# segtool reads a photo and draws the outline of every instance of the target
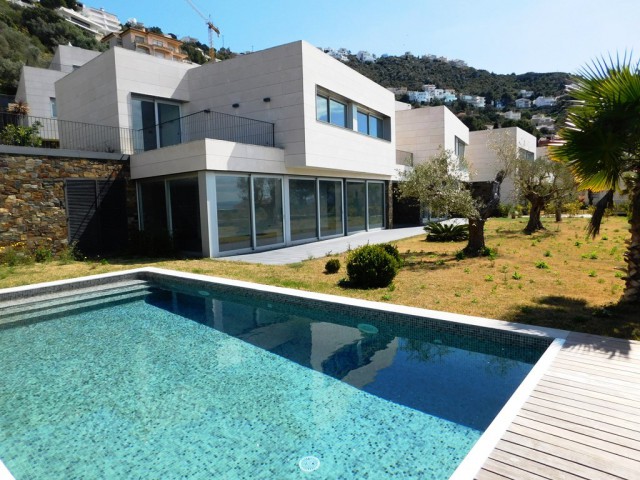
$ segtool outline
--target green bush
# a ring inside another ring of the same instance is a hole
[[[387,252],[388,244],[380,244],[376,245],[366,245],[353,250],[349,255],[347,259],[347,273],[349,285],[354,287],[363,288],[377,288],[386,287],[391,284],[397,273],[400,266],[398,260],[391,254]]]
[[[52,251],[48,247],[40,246],[35,249],[34,254],[34,258],[37,263],[42,263],[50,261],[53,257]]]
[[[515,209],[514,208],[513,206],[507,203],[500,203],[497,208],[495,214],[495,216],[503,218],[508,218],[510,214],[510,212]]]
[[[460,241],[467,240],[469,236],[469,228],[467,224],[458,225],[438,223],[439,222],[431,222],[423,228],[427,233],[426,240],[434,242]]]
[[[341,265],[339,259],[335,258],[328,260],[325,265],[325,271],[330,274],[337,273],[340,269]]]
[[[0,142],[5,145],[40,147],[42,144],[42,140],[39,135],[39,129],[42,124],[36,121],[30,127],[18,126],[11,124],[7,124],[0,134]]]
[[[398,246],[388,243],[385,243],[381,244],[377,244],[385,250],[385,252],[392,256],[396,261],[398,265],[398,267],[401,267],[403,263],[403,260],[397,247]]]

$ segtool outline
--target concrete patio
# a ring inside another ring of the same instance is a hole
[[[333,254],[340,253],[368,244],[391,242],[402,239],[425,234],[423,227],[409,227],[403,228],[357,233],[349,236],[345,236],[268,251],[223,257],[226,260],[274,265],[280,265],[299,262],[313,258],[318,258]]]

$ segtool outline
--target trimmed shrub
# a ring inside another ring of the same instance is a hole
[[[383,245],[367,245],[357,248],[349,254],[347,261],[347,273],[349,285],[360,288],[377,288],[386,287],[391,284],[396,275],[399,268],[399,261],[392,255],[387,252],[387,248]]]
[[[467,240],[469,236],[469,228],[467,224],[456,225],[450,224],[446,224],[435,222],[431,222],[423,228],[427,233],[426,240],[434,242],[461,241]]]
[[[378,246],[382,247],[385,251],[387,253],[393,257],[396,261],[398,265],[398,267],[402,267],[403,261],[397,246],[389,243],[384,243],[382,244],[378,244]]]
[[[328,274],[332,274],[337,273],[340,269],[341,265],[339,259],[334,258],[327,261],[325,265],[325,270]]]

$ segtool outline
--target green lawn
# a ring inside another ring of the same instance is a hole
[[[325,257],[284,266],[256,265],[213,259],[191,260],[121,259],[114,258],[101,262],[89,261],[65,263],[56,260],[26,265],[0,266],[0,288],[108,272],[144,266],[152,266],[292,288],[445,311],[631,339],[640,339],[640,317],[635,308],[616,305],[624,287],[624,255],[628,233],[626,219],[619,217],[605,218],[600,237],[590,240],[585,237],[586,218],[568,218],[557,224],[551,218],[543,220],[548,230],[529,236],[522,234],[527,219],[490,219],[486,227],[487,244],[498,252],[494,259],[487,257],[457,261],[455,255],[466,243],[429,243],[421,236],[399,241],[397,245],[406,263],[390,288],[367,290],[345,289],[337,284],[345,274],[345,254],[331,256],[340,259],[343,268],[335,275],[324,274]]]

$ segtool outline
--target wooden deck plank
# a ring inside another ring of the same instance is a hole
[[[505,453],[528,459],[531,463],[529,468],[538,465],[542,465],[553,468],[555,470],[564,472],[566,478],[584,478],[590,480],[594,479],[609,480],[619,480],[624,477],[613,475],[599,469],[594,469],[584,465],[579,461],[573,461],[562,456],[559,456],[544,450],[544,445],[534,441],[525,438],[521,438],[507,432],[498,446],[496,448],[505,452]],[[515,438],[515,442],[509,441]],[[568,475],[574,475],[574,477]]]
[[[590,376],[589,374],[585,373],[570,372],[562,369],[558,369],[552,366],[545,374],[545,378],[554,378],[579,383],[583,385],[594,386],[597,388],[607,388],[612,394],[619,395],[627,395],[633,398],[640,396],[640,388],[630,385],[629,382],[610,379],[603,377]]]
[[[620,426],[602,422],[600,419],[594,418],[588,416],[576,415],[575,410],[566,411],[560,410],[553,405],[538,405],[530,400],[521,409],[547,416],[553,421],[554,418],[559,418],[569,422],[576,423],[591,428],[618,436],[624,439],[629,439],[640,442],[640,433]]]
[[[530,457],[531,451],[524,449],[520,450],[520,455],[497,449],[492,454],[490,459],[504,464],[509,467],[504,473],[508,472],[515,480],[520,480],[520,478],[526,478],[526,475],[536,476],[552,480],[581,480],[587,477],[577,475],[573,472],[560,469],[554,466],[550,466],[542,462],[537,461]]]
[[[589,406],[613,410],[622,415],[625,414],[640,417],[640,404],[632,405],[626,405],[622,403],[613,401],[610,399],[597,398],[596,396],[591,396],[587,390],[582,393],[574,391],[570,391],[560,388],[553,388],[543,385],[536,386],[536,392],[550,396],[557,397],[561,401],[564,399],[573,402],[578,402],[584,404],[586,409]]]
[[[562,352],[562,357],[569,359],[573,359],[584,363],[601,362],[605,359],[608,364],[619,366],[621,368],[634,368],[634,366],[640,358],[628,357],[613,357],[611,358],[607,355],[603,353],[591,352],[587,354],[576,351],[571,351],[567,350]]]
[[[640,458],[640,440],[635,440],[616,434],[604,431],[596,427],[590,426],[583,423],[577,423],[560,418],[562,415],[543,414],[523,409],[513,423],[519,423],[523,421],[528,420],[535,422],[538,427],[546,431],[555,432],[560,436],[574,433],[595,439],[602,443],[602,449],[614,453],[624,452],[631,458]],[[597,426],[597,421],[593,423]]]
[[[563,346],[479,472],[476,478],[489,480],[503,478],[516,480],[532,478],[561,479],[640,479],[640,382],[640,343],[585,334],[570,333]]]
[[[554,363],[554,367],[559,368],[565,368],[569,370],[587,372],[590,374],[600,374],[605,375],[608,377],[618,378],[623,380],[627,380],[633,383],[640,381],[640,372],[636,371],[629,371],[621,369],[614,365],[601,365],[599,361],[595,364],[591,364],[586,362],[578,362],[563,356],[558,358]]]
[[[552,377],[547,376],[540,381],[538,385],[566,392],[572,392],[576,394],[604,400],[630,406],[638,406],[638,397],[631,394],[625,395],[605,387],[600,388],[595,385],[586,385],[580,382],[560,381]]]
[[[585,408],[585,405],[578,402],[574,405],[568,405],[564,403],[558,403],[555,398],[542,398],[535,390],[529,399],[532,404],[544,406],[561,411],[572,414],[578,417],[585,417],[595,419],[605,424],[613,425],[640,434],[640,424],[635,422],[630,423],[628,419],[623,416],[617,416],[612,414],[604,409],[603,412],[597,412],[592,409]]]
[[[479,475],[476,475],[476,480],[484,480],[501,479],[518,480],[522,479],[533,480],[547,480],[549,476],[543,476],[514,467],[513,466],[490,458],[485,464]]]
[[[556,454],[567,459],[568,452],[572,452],[571,455],[575,455],[568,459],[580,462],[595,469],[608,465],[607,471],[611,472],[611,466],[625,478],[637,472],[640,473],[640,462],[631,458],[625,457],[618,454],[606,455],[611,452],[603,451],[599,448],[592,445],[595,442],[584,443],[579,440],[577,434],[565,435],[563,438],[544,431],[514,423],[509,429],[509,433],[537,442],[545,448],[549,448],[549,453]]]

